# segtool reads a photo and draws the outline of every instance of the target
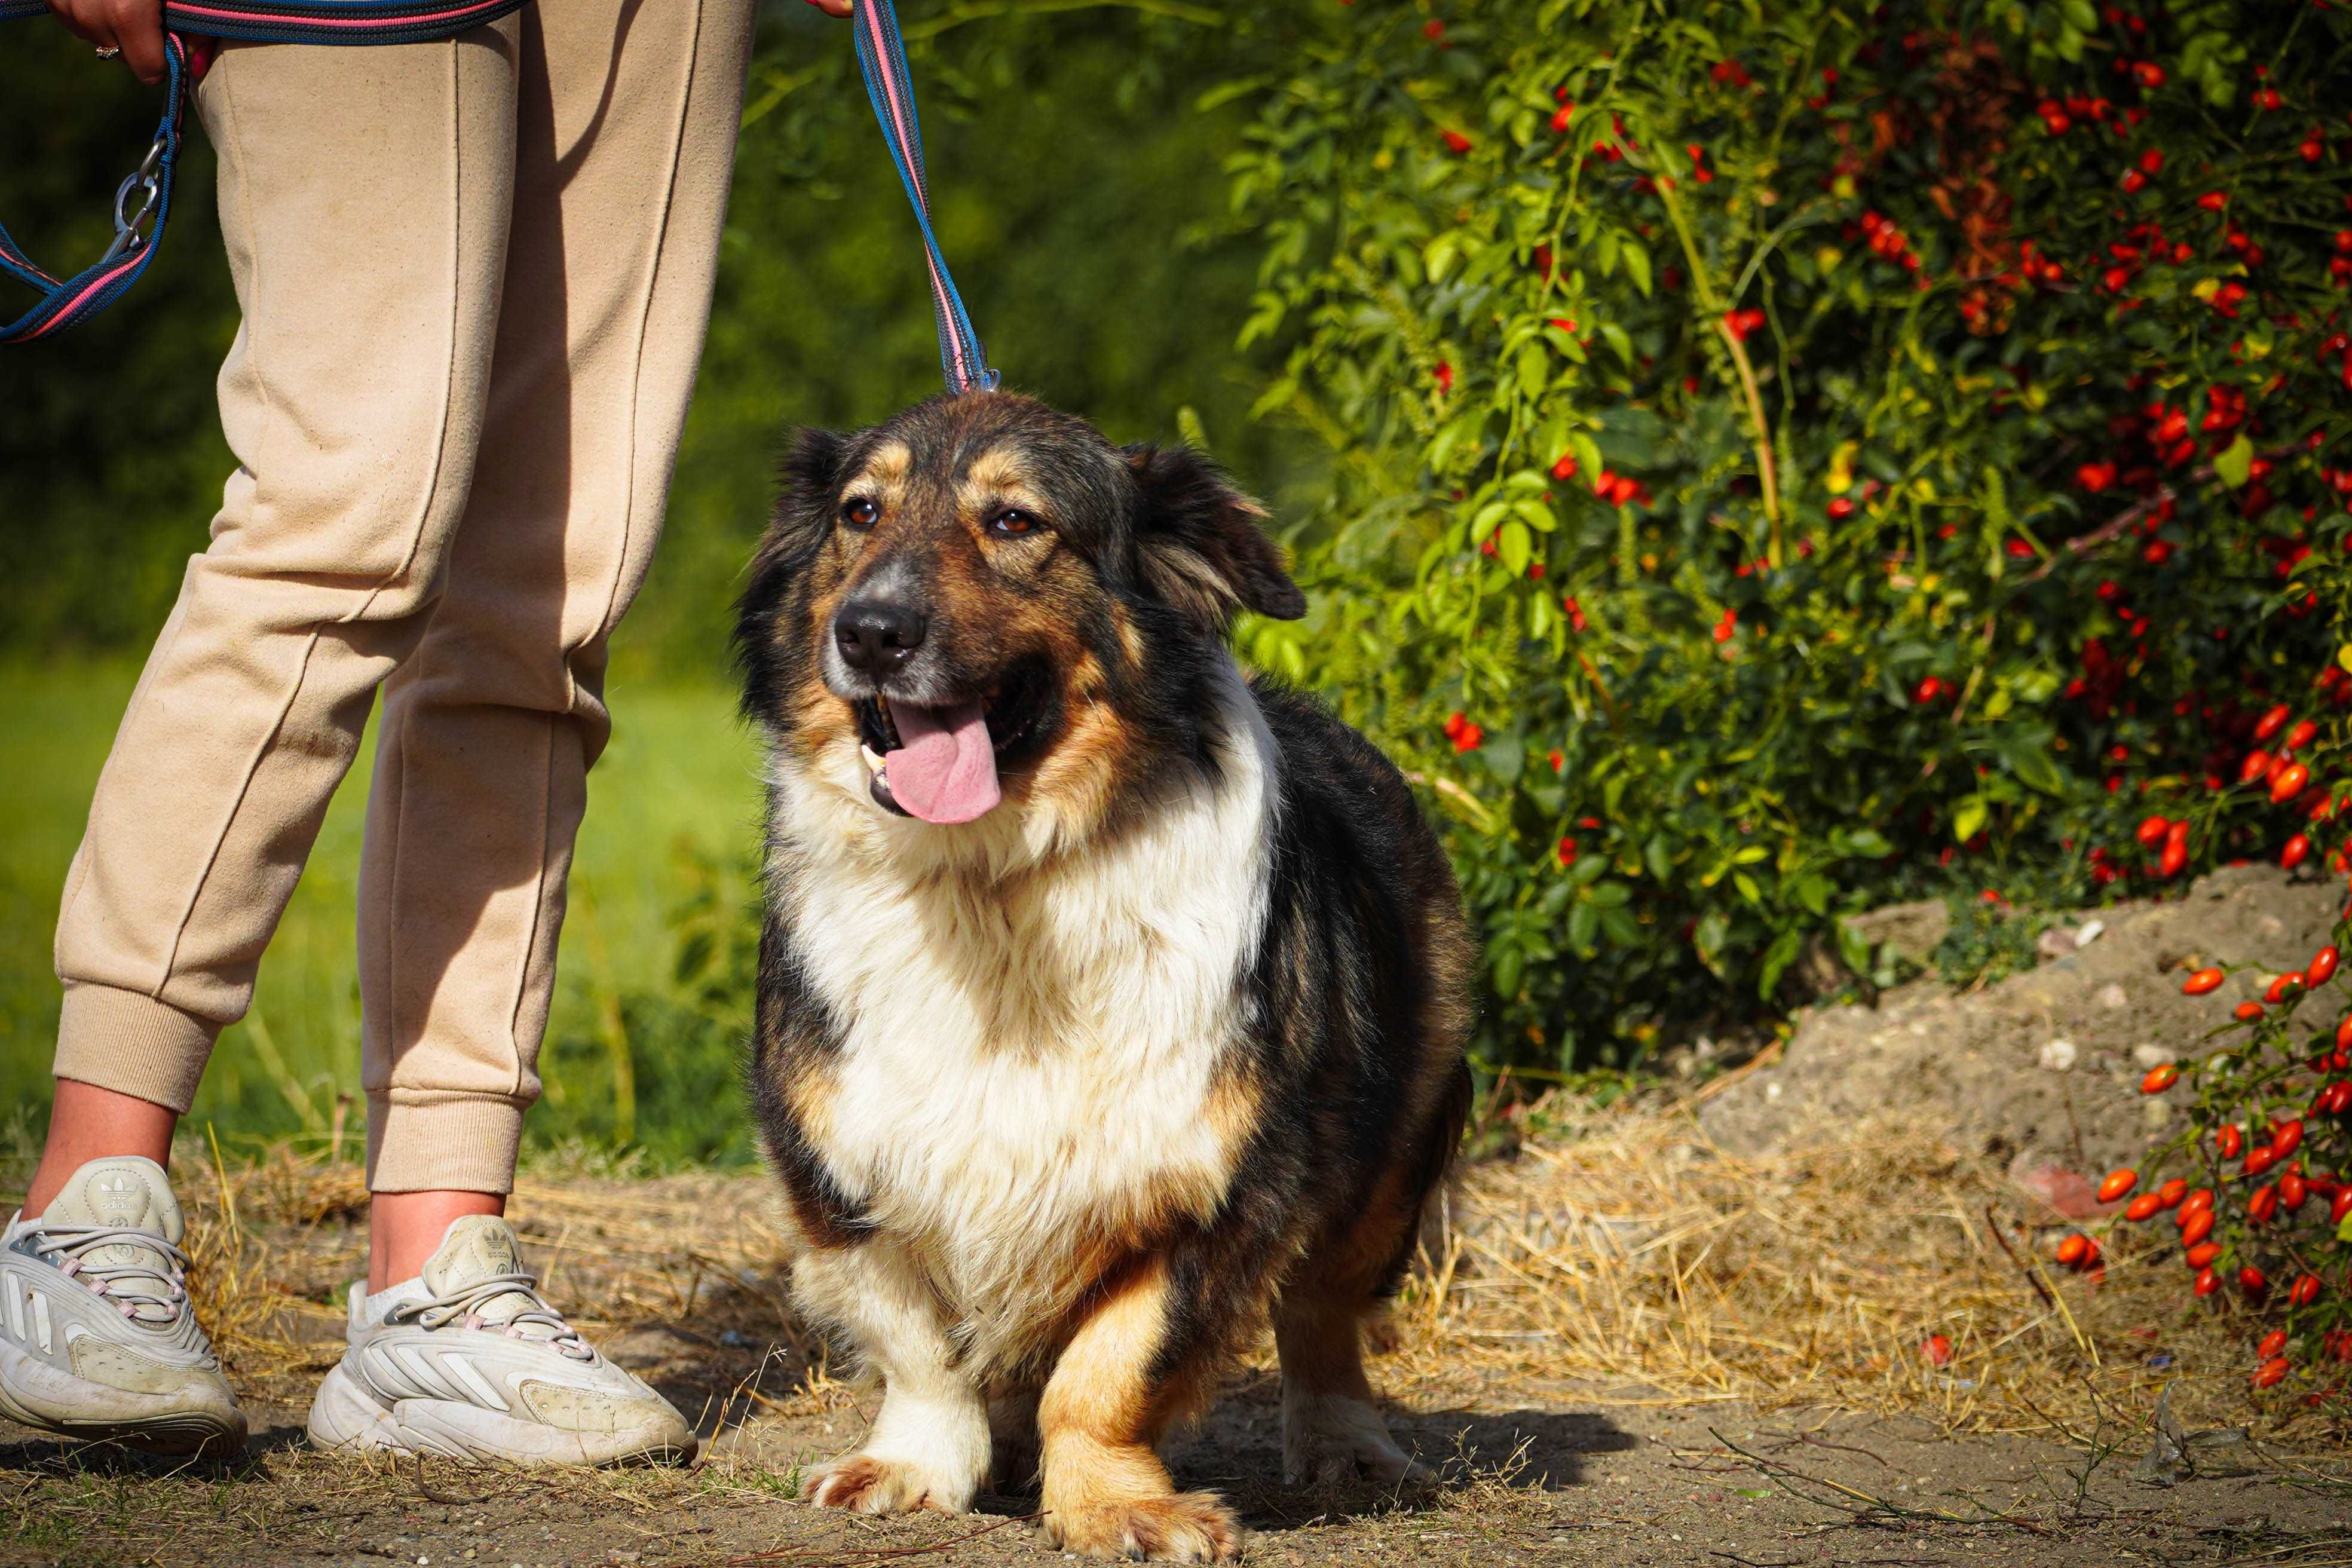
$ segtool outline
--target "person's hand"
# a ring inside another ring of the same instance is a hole
[[[124,64],[143,82],[152,86],[163,81],[167,69],[163,19],[163,0],[47,0],[52,13],[70,30],[98,49],[119,49]]]
[[[808,0],[808,3],[830,16],[839,18],[847,18],[851,14],[851,0]],[[58,0],[51,0],[54,5]]]

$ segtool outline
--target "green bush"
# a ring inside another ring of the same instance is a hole
[[[1334,465],[1329,501],[1294,541],[1316,614],[1247,633],[1252,657],[1327,689],[1410,768],[1442,816],[1484,943],[1483,1058],[1558,1070],[1637,1058],[1673,1032],[1765,1009],[1810,943],[1835,943],[1838,913],[1928,890],[2053,900],[2145,886],[2281,839],[2302,799],[2240,807],[2235,769],[2256,714],[2307,687],[2340,641],[2346,596],[2321,570],[2346,538],[2347,375],[2340,319],[2352,255],[2342,102],[2352,24],[2343,10],[2221,0],[2130,11],[2085,4],[1652,5],[1634,0],[1363,3],[1313,8],[1310,37],[1259,93],[1259,119],[1232,167],[1236,204],[1263,226],[1262,286],[1243,339],[1276,344],[1283,370],[1259,407],[1318,433]],[[2170,858],[2130,834],[2152,802],[2198,799],[2197,829]]]

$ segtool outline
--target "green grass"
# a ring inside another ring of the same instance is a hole
[[[681,905],[720,892],[716,919],[748,921],[740,868],[755,840],[758,801],[753,748],[732,712],[732,694],[716,683],[619,681],[613,691],[615,739],[591,777],[589,813],[580,838],[548,1047],[541,1063],[548,1097],[530,1119],[531,1143],[646,1147],[658,1157],[728,1158],[745,1150],[732,1075],[733,1040],[675,979]],[[58,1002],[50,950],[59,890],[85,820],[89,795],[137,671],[131,663],[0,664],[0,774],[9,809],[0,820],[0,1105],[45,1104]],[[334,1121],[338,1096],[349,1096],[347,1149],[356,1150],[362,1119],[353,901],[373,735],[328,815],[314,854],[263,965],[249,1017],[224,1034],[189,1121],[214,1125],[225,1142],[296,1135],[323,1137]]]

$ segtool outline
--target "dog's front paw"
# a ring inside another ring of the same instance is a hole
[[[903,1513],[923,1509],[950,1513],[969,1511],[971,1487],[954,1488],[940,1482],[915,1463],[859,1452],[815,1468],[803,1480],[802,1497],[814,1505],[877,1514]]]
[[[1241,1526],[1215,1493],[1197,1492],[1085,1504],[1052,1510],[1042,1523],[1049,1546],[1094,1557],[1193,1563],[1225,1562],[1237,1557],[1244,1538]]]

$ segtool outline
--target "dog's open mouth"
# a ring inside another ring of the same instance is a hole
[[[984,696],[943,705],[918,705],[887,698],[864,698],[853,702],[873,797],[887,808],[937,825],[953,825],[972,821],[995,806],[1001,799],[1000,762],[1017,752],[1031,737],[1043,705],[1044,673],[1034,662],[1013,666],[994,690]]]

